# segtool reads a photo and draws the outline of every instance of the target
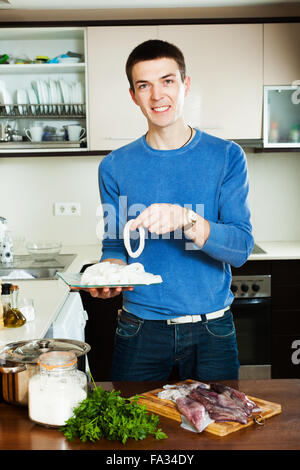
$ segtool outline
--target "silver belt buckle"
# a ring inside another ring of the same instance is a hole
[[[201,315],[188,315],[180,317],[179,317],[167,320],[167,324],[177,324],[192,323],[202,321]]]

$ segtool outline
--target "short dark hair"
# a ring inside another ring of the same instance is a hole
[[[128,58],[126,64],[126,74],[131,88],[134,92],[134,85],[132,79],[132,69],[135,64],[142,61],[152,60],[162,58],[172,58],[177,62],[181,76],[182,81],[184,81],[186,73],[185,61],[183,54],[180,49],[176,46],[168,42],[160,40],[148,40],[140,44],[133,49]]]

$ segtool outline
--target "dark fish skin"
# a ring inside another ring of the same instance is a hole
[[[259,407],[242,392],[239,391],[223,384],[215,383],[211,383],[209,388],[219,394],[224,394],[232,399],[238,406],[242,407],[249,416],[251,416],[253,412],[257,413],[263,411]]]
[[[247,424],[248,420],[246,413],[239,407],[237,406],[234,407],[224,406],[219,403],[218,396],[219,394],[213,391],[198,388],[192,390],[188,397],[201,403],[205,408],[211,418],[217,422],[227,421],[231,421],[238,422],[242,424]]]

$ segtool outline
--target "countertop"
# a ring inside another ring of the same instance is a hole
[[[205,432],[198,434],[182,429],[179,422],[160,416],[160,426],[167,435],[168,439],[158,440],[150,436],[141,441],[130,440],[124,445],[119,442],[102,439],[94,443],[82,443],[78,438],[70,443],[58,429],[44,427],[30,421],[27,407],[20,407],[4,403],[0,403],[0,428],[6,431],[0,433],[0,450],[106,450],[111,457],[121,450],[154,450],[155,455],[166,450],[192,450],[197,451],[204,450],[300,450],[300,379],[275,379],[271,380],[244,380],[223,382],[249,395],[282,405],[282,413],[267,419],[264,426],[253,425],[223,437],[215,436]],[[120,390],[122,396],[128,397],[158,388],[164,384],[160,382],[150,382],[146,383],[138,382],[105,382],[98,384],[107,390]]]
[[[60,279],[53,279],[49,280],[19,280],[15,282],[19,287],[20,296],[34,299],[35,315],[35,320],[31,322],[27,322],[21,327],[12,329],[6,328],[0,330],[0,346],[9,343],[24,340],[43,338],[48,330],[50,326],[55,319],[69,292],[68,286]],[[76,257],[65,272],[80,272],[81,267],[86,264],[95,263],[99,260],[101,253],[101,249],[100,245],[90,245],[86,246],[64,246],[61,252],[63,254],[76,254]]]
[[[55,319],[67,296],[69,291],[68,287],[60,280],[25,280],[18,282],[20,293],[23,297],[29,297],[34,299],[35,311],[35,320],[24,325],[16,329],[9,329],[7,328],[0,330],[0,346],[9,343],[18,341],[35,339],[44,337],[51,324]],[[300,242],[264,242],[256,241],[257,245],[261,247],[267,253],[250,255],[249,260],[281,260],[300,259]],[[101,244],[98,245],[72,246],[64,246],[61,253],[72,253],[77,255],[75,259],[68,268],[66,272],[79,272],[83,264],[96,263],[101,255]]]
[[[276,241],[269,242],[265,241],[256,241],[256,244],[266,252],[261,254],[251,254],[248,261],[255,260],[255,261],[260,260],[287,260],[300,259],[300,241],[285,242],[281,241],[276,242]]]

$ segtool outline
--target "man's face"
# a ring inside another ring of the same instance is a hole
[[[132,71],[132,79],[134,87],[134,92],[130,90],[133,101],[140,107],[148,122],[149,127],[167,127],[177,121],[183,114],[184,99],[190,88],[190,77],[186,77],[183,83],[182,81],[179,69],[176,61],[170,58],[159,58],[161,59],[150,60],[139,62],[134,65]]]

